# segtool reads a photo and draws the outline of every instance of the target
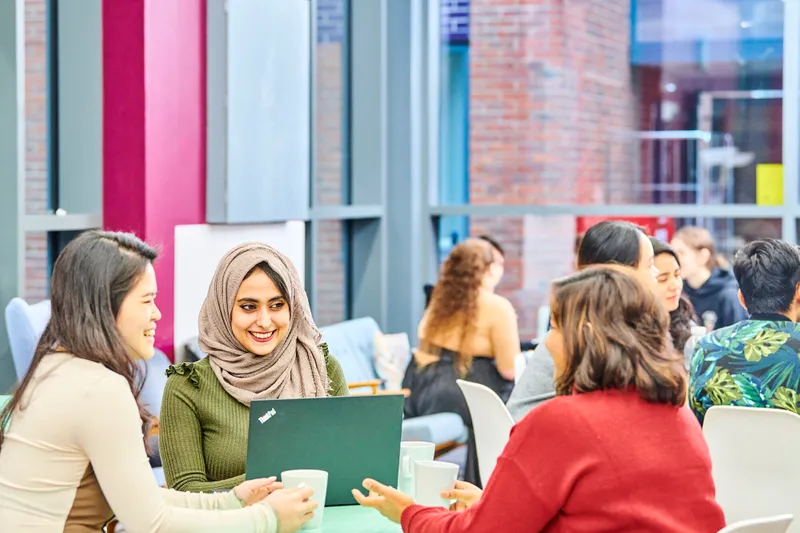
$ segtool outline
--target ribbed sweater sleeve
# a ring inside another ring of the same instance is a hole
[[[181,491],[204,492],[229,490],[246,480],[244,473],[227,479],[212,481],[208,480],[202,442],[201,416],[194,401],[195,394],[191,380],[177,375],[167,380],[162,401],[159,435],[161,458],[168,487]],[[230,409],[236,405],[230,402],[213,403],[213,415],[222,420],[232,420],[237,414]],[[241,446],[247,446],[244,441]]]

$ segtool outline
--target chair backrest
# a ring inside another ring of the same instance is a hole
[[[461,389],[466,399],[472,420],[481,481],[485,487],[495,467],[498,458],[508,441],[514,421],[504,403],[494,391],[483,385],[457,379],[457,384]]]
[[[5,318],[16,375],[19,382],[23,379],[31,363],[39,340],[50,318],[50,301],[46,300],[36,304],[30,305],[21,298],[12,298],[5,310]]]
[[[374,318],[366,317],[346,321],[321,328],[323,335],[322,342],[327,343],[331,355],[335,357],[341,365],[347,382],[365,381],[379,379],[374,366],[375,347],[374,342],[375,333],[381,331]]]
[[[166,370],[171,364],[165,353],[156,348],[153,358],[146,360],[140,360],[137,362],[145,373],[145,380],[139,398],[145,408],[155,417],[159,417],[163,394],[167,379]]]
[[[523,351],[516,356],[514,362],[514,379],[515,385],[519,381],[527,366],[529,355],[527,352]]]
[[[749,520],[735,523],[724,528],[718,533],[783,533],[787,532],[793,520],[793,515],[788,514],[765,518]]]
[[[703,430],[710,451],[712,463],[712,473],[716,487],[716,496],[729,522],[734,522],[790,513],[796,516],[800,513],[800,500],[795,491],[795,480],[800,479],[800,457],[797,453],[797,448],[800,443],[800,416],[785,410],[761,408],[717,406],[710,408],[705,416]],[[795,524],[788,531],[800,531]]]

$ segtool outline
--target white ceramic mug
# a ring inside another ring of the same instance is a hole
[[[417,461],[415,465],[415,502],[420,505],[449,508],[451,501],[440,496],[442,491],[454,489],[459,469],[458,464],[436,461]]]
[[[398,480],[398,490],[403,493],[413,498],[415,494],[414,474],[415,468],[415,463],[419,461],[432,461],[435,453],[435,444],[430,442],[414,441],[401,442],[400,458]]]
[[[314,492],[310,499],[318,502],[318,507],[314,511],[314,518],[304,524],[301,531],[321,531],[322,525],[324,507],[325,507],[328,478],[328,472],[320,470],[291,470],[282,472],[281,479],[285,489],[291,489],[303,486],[312,488]]]

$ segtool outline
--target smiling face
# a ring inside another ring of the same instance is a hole
[[[234,336],[246,350],[253,354],[262,356],[270,354],[286,336],[290,321],[290,312],[288,303],[273,280],[260,268],[256,268],[241,284],[235,298],[231,318],[231,326]]]
[[[655,265],[658,271],[658,277],[657,294],[661,299],[667,311],[671,312],[678,308],[683,287],[683,281],[681,275],[681,268],[676,259],[669,253],[662,253],[655,257]]]
[[[150,359],[154,354],[154,347],[156,323],[161,318],[161,314],[155,303],[157,288],[155,272],[152,265],[148,263],[146,268],[133,287],[124,298],[116,317],[116,326],[131,359]]]

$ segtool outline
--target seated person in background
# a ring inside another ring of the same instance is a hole
[[[488,386],[506,401],[513,386],[514,362],[520,346],[516,314],[510,302],[493,292],[502,271],[495,261],[490,244],[480,239],[470,238],[454,247],[442,267],[431,304],[424,314],[418,329],[420,345],[407,369],[402,386],[412,392],[406,400],[405,417],[411,417],[446,412],[459,413],[470,430],[470,441],[465,478],[472,483],[479,483],[478,468],[468,407],[456,380],[463,379]]]
[[[0,429],[9,424],[5,435],[0,430],[0,529],[5,532],[51,533],[57,531],[76,533],[100,533],[114,515],[133,533],[172,533],[234,531],[258,533],[295,532],[308,518],[316,503],[307,501],[312,491],[276,491],[264,500],[265,494],[280,487],[273,480],[251,480],[220,494],[186,494],[158,487],[148,462],[145,443],[152,419],[137,397],[136,383],[141,383],[140,367],[133,361],[153,357],[156,323],[162,317],[156,304],[157,282],[152,264],[158,252],[131,234],[87,231],[70,242],[55,262],[51,283],[51,318],[39,342],[29,372],[0,416]]]
[[[677,351],[684,354],[684,349],[692,334],[692,329],[697,326],[695,314],[691,303],[683,293],[683,280],[681,274],[681,267],[676,252],[667,244],[651,236],[650,240],[654,251],[654,263],[658,272],[656,289],[670,317],[670,329],[673,345]]]
[[[704,327],[709,331],[729,326],[747,318],[747,312],[740,303],[738,296],[738,287],[736,281],[730,271],[727,261],[716,253],[711,233],[706,228],[686,226],[677,231],[673,237],[671,244],[678,256],[685,282],[685,291]]]
[[[178,364],[170,368],[162,402],[160,425],[160,448],[167,485],[181,491],[204,492],[231,488],[244,480],[245,473],[250,401],[254,399],[271,398],[302,398],[348,395],[348,389],[340,364],[328,353],[310,313],[307,297],[294,266],[287,257],[265,243],[246,243],[233,248],[220,261],[200,312],[198,344],[208,357],[198,362]]]
[[[683,407],[686,400],[686,375],[682,358],[668,342],[668,315],[653,293],[634,278],[615,269],[601,267],[585,270],[554,284],[552,301],[553,327],[547,339],[556,367],[558,397],[535,409],[515,427],[484,492],[462,483],[441,496],[458,500],[461,512],[418,506],[408,496],[369,479],[363,483],[370,496],[354,491],[354,497],[363,505],[377,508],[385,516],[402,524],[404,533],[593,532],[717,533],[725,524],[723,513],[716,501],[709,451],[701,431],[690,412]]]
[[[493,238],[488,235],[481,235],[476,238],[486,241],[491,245],[493,258],[496,265],[498,279],[497,281],[498,285],[504,274],[505,252],[501,245]],[[424,287],[424,291],[426,298],[425,305],[426,309],[430,304],[432,297],[434,286],[435,285],[427,284]]]
[[[692,358],[690,373],[690,405],[701,424],[708,409],[716,405],[729,405],[783,409],[798,413],[798,392],[800,388],[800,326],[796,323],[800,314],[800,256],[797,247],[779,240],[770,239],[750,243],[734,257],[734,272],[740,288],[740,298],[750,314],[749,319],[711,333],[698,342]]]
[[[628,222],[612,220],[601,222],[591,227],[584,235],[578,251],[577,266],[579,270],[592,265],[610,264],[630,267],[632,274],[655,292],[656,286],[653,246],[644,231],[639,227]],[[507,406],[514,420],[519,421],[535,406],[555,395],[555,389],[553,381],[553,364],[546,343],[541,343],[531,356],[511,395]]]

